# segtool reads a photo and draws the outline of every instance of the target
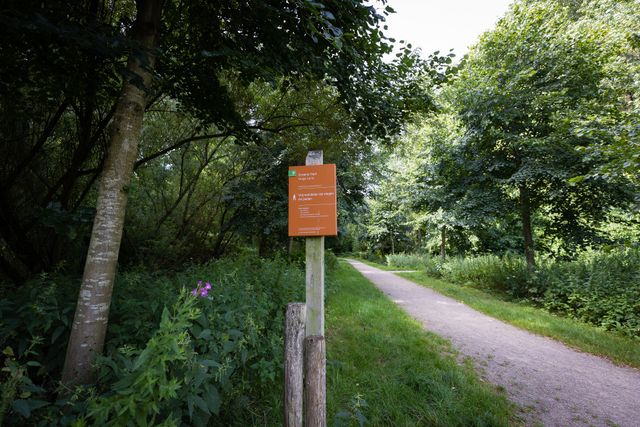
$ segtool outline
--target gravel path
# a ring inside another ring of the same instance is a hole
[[[427,329],[450,340],[459,353],[474,359],[483,376],[488,382],[505,388],[510,399],[524,409],[521,415],[527,425],[542,424],[546,426],[605,426],[640,427],[640,371],[632,368],[619,367],[602,358],[573,350],[556,341],[524,331],[476,311],[455,300],[390,273],[350,259],[352,265]]]

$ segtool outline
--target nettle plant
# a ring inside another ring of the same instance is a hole
[[[12,301],[2,300],[0,306],[0,332],[15,331],[0,336],[6,362],[1,377],[3,425],[187,425],[264,425],[280,416],[283,319],[286,303],[300,299],[304,288],[303,272],[285,259],[267,260],[247,256],[191,267],[180,273],[158,274],[136,271],[119,274],[111,315],[111,323],[105,354],[98,359],[99,380],[94,387],[69,390],[71,396],[58,400],[57,391],[61,360],[49,367],[46,360],[51,350],[62,351],[68,330],[56,332],[60,325],[69,324],[68,316],[60,319],[48,311],[40,312],[27,306],[33,294],[30,287]],[[34,292],[46,294],[49,301],[58,301],[59,310],[72,312],[73,306],[62,297],[78,284],[67,278],[50,276],[31,283]],[[34,342],[26,336],[45,337]]]

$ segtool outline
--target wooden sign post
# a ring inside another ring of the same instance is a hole
[[[323,151],[310,151],[307,156],[305,166],[289,167],[289,237],[302,236],[306,238],[306,315],[304,355],[305,371],[305,396],[304,401],[305,427],[317,426],[322,427],[326,426],[326,361],[324,337],[324,236],[337,236],[336,166],[332,164],[323,165]]]

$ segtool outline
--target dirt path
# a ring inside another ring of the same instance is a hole
[[[511,400],[524,408],[522,416],[528,426],[540,423],[546,426],[605,426],[640,427],[640,370],[619,367],[602,358],[573,350],[556,341],[527,332],[480,313],[457,301],[385,271],[374,268],[360,262],[349,260],[351,264],[390,298],[431,331],[450,340],[461,353],[474,359],[484,378],[491,383],[505,388]]]

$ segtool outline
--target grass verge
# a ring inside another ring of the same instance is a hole
[[[428,287],[448,296],[456,299],[481,312],[531,332],[556,339],[575,349],[605,357],[618,364],[640,368],[640,341],[608,331],[602,330],[576,320],[551,314],[545,310],[522,303],[507,301],[503,296],[468,286],[453,284],[433,278],[422,272],[416,273],[398,273],[398,275],[424,286]],[[372,266],[379,267],[373,263],[368,264]]]
[[[458,365],[447,341],[427,332],[415,321],[389,300],[358,272],[342,261],[330,279],[327,294],[327,368],[328,424],[341,425],[362,425],[366,421],[368,425],[383,426],[504,426],[517,424],[513,405],[500,393],[478,379],[471,367]]]

